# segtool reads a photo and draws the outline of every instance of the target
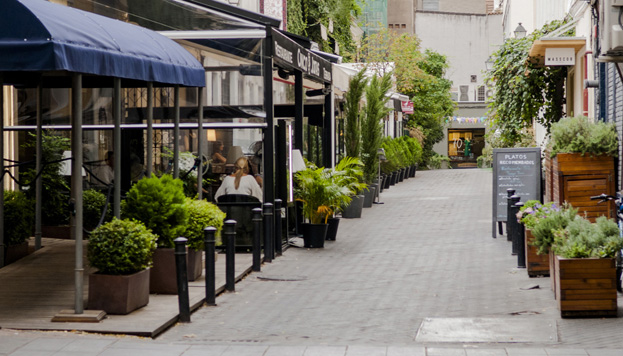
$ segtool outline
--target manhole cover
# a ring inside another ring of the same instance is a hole
[[[416,342],[489,342],[512,343],[553,343],[557,342],[557,327],[555,321],[543,320],[507,318],[426,318],[418,330],[416,337]]]
[[[261,280],[276,281],[302,281],[307,279],[307,277],[303,276],[287,276],[273,275],[271,276],[268,275],[264,276],[258,276],[257,278]]]

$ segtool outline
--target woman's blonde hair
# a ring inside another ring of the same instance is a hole
[[[235,171],[235,182],[234,180],[235,189],[238,189],[240,184],[241,177],[249,173],[249,166],[248,161],[246,157],[241,157],[236,160],[234,167]]]

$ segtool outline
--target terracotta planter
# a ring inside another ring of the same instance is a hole
[[[29,254],[28,242],[26,241],[22,243],[17,245],[6,246],[5,255],[5,265],[10,264],[26,256]]]
[[[304,240],[304,248],[323,248],[326,237],[328,225],[326,224],[318,224],[302,223],[301,228]]]
[[[150,269],[145,270],[129,275],[115,275],[93,274],[89,275],[88,300],[88,309],[95,310],[103,310],[109,314],[127,314],[148,304],[149,300],[149,293]]]
[[[611,258],[575,258],[569,259],[556,256],[555,260],[556,286],[558,305],[562,317],[617,317],[617,301],[615,260]]]
[[[534,237],[529,229],[525,229],[525,255],[527,272],[529,277],[544,276],[550,276],[549,255],[541,255],[537,254],[538,248],[532,245],[531,243]]]
[[[174,250],[173,248],[157,248],[153,257],[153,266],[150,275],[150,293],[165,294],[177,294],[177,281]],[[201,275],[201,273],[197,272],[197,268],[201,270],[202,261],[200,252],[189,252],[193,250],[187,249],[187,273],[189,281],[193,281]],[[192,266],[190,263],[191,257],[189,257],[191,253],[196,253],[199,257],[192,258]]]

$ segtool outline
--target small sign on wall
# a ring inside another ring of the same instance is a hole
[[[575,66],[575,52],[574,48],[545,48],[545,66]]]

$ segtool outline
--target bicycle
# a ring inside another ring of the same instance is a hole
[[[600,200],[598,204],[603,202],[610,201],[614,201],[616,208],[616,221],[619,228],[619,237],[623,239],[623,197],[620,192],[616,192],[616,196],[609,195],[602,193],[601,195],[595,196],[590,197],[591,200]],[[621,280],[623,273],[623,249],[617,252],[615,259],[616,263],[616,287],[618,292],[623,292],[623,285]]]

